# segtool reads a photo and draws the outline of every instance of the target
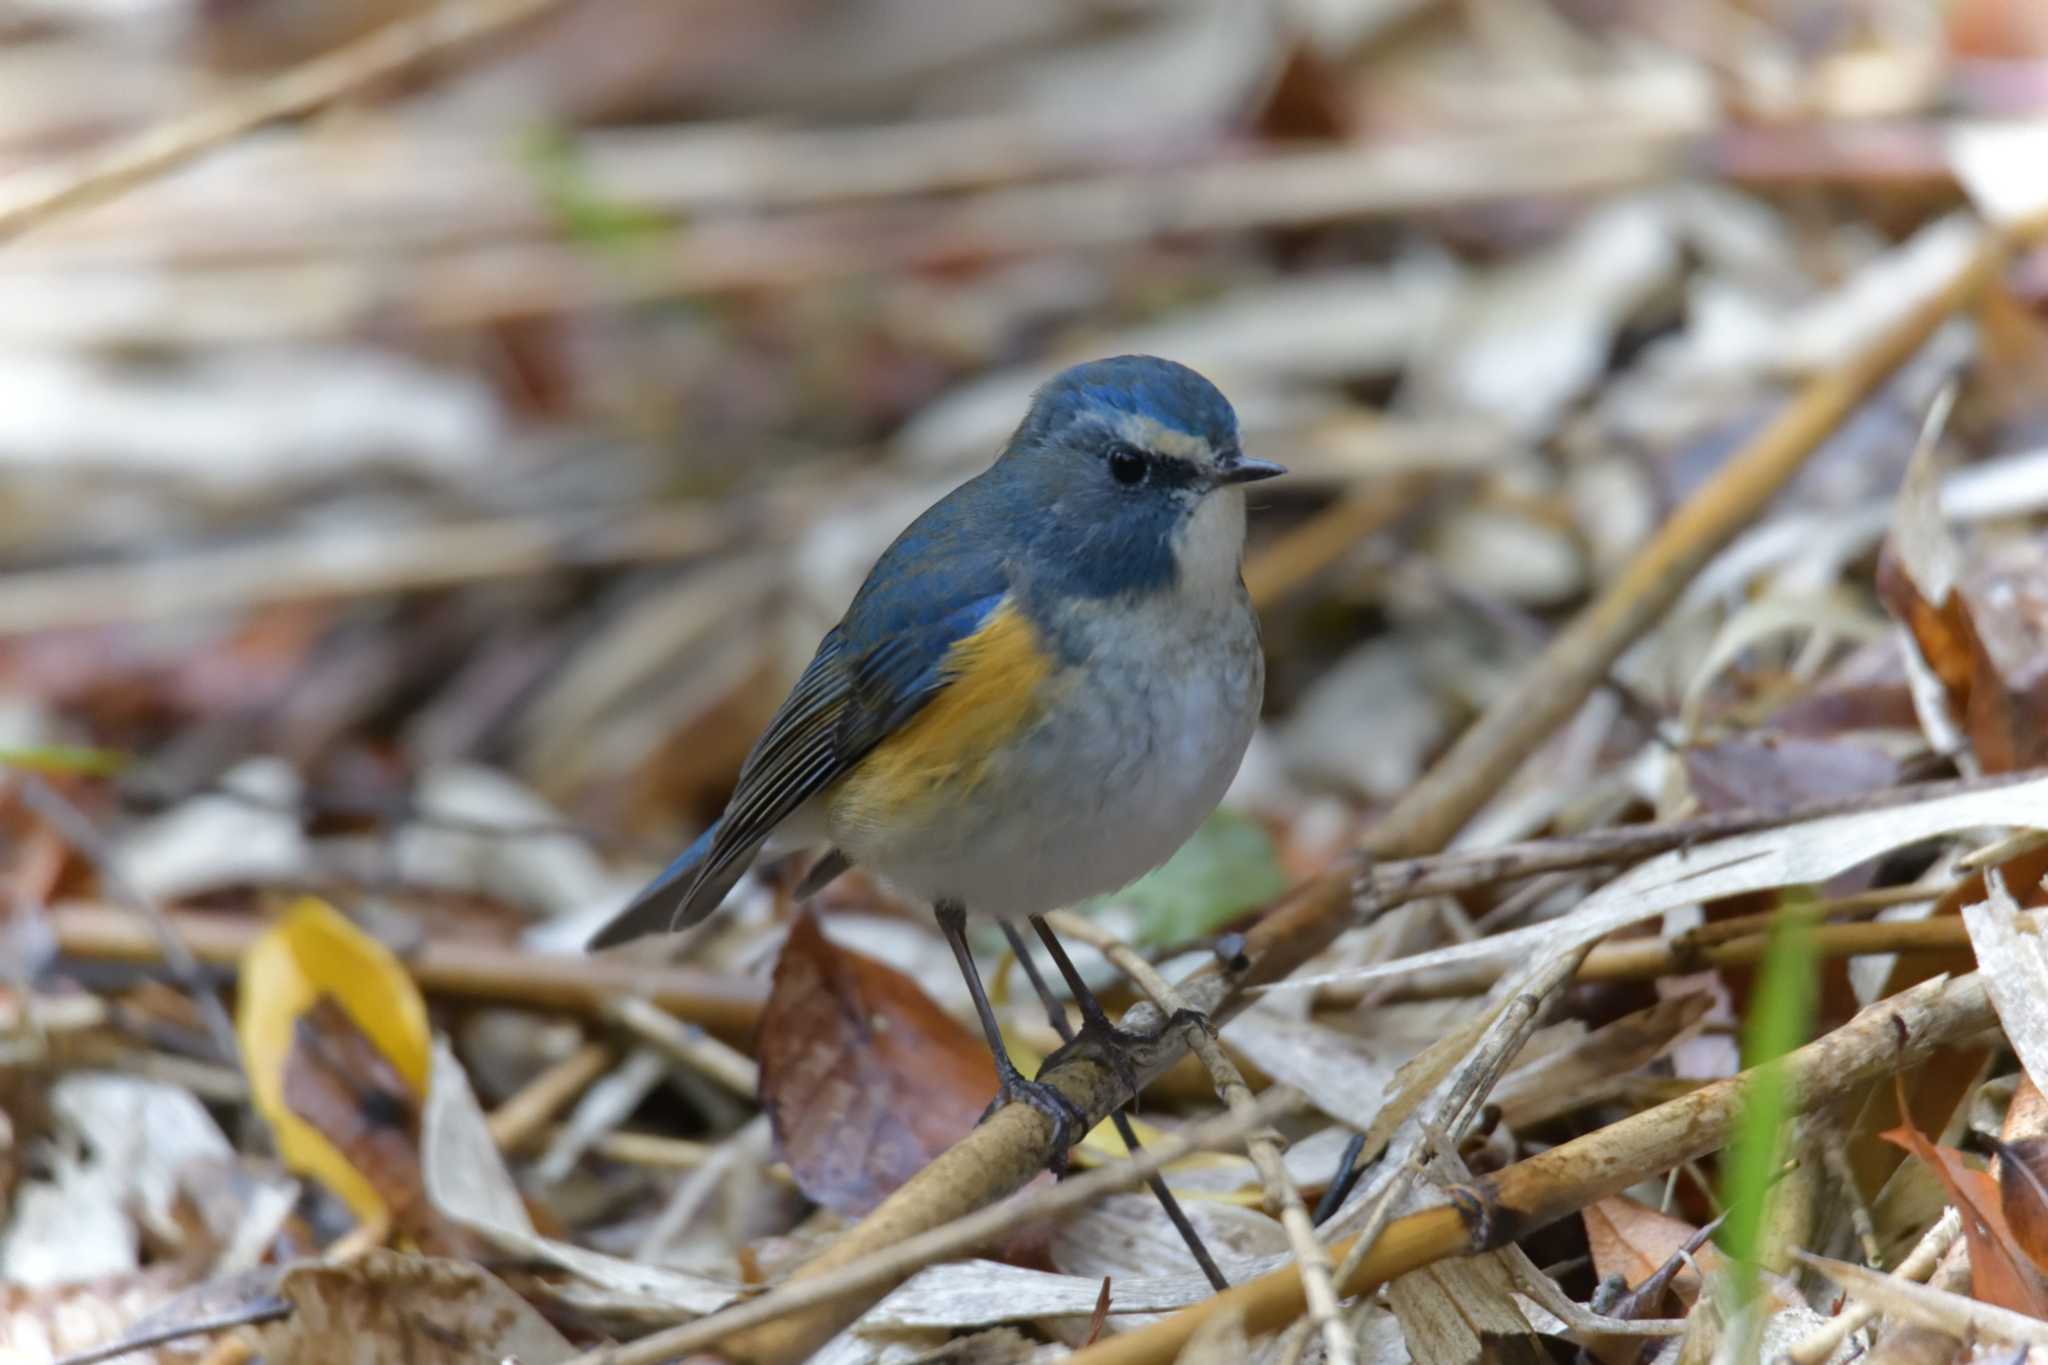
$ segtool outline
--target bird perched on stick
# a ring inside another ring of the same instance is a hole
[[[1083,1116],[1052,1086],[1023,1078],[1009,1058],[965,938],[965,912],[1027,918],[1075,986],[1087,1036],[1113,1046],[1121,1037],[1078,981],[1041,915],[1126,884],[1168,859],[1211,812],[1238,770],[1262,703],[1264,669],[1257,622],[1241,576],[1246,484],[1285,472],[1243,452],[1233,407],[1211,383],[1187,367],[1154,357],[1124,356],[1073,366],[1043,387],[995,464],[923,512],[888,548],[752,749],[722,817],[592,939],[594,949],[697,923],[715,910],[771,834],[832,849],[805,885],[811,891],[853,862],[931,903],[968,985],[999,1073],[999,1100],[1025,1100],[1053,1120],[1054,1151],[1064,1154]]]

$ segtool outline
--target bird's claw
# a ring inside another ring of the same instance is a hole
[[[997,1095],[982,1115],[982,1122],[1009,1103],[1022,1102],[1043,1114],[1052,1124],[1051,1153],[1047,1166],[1055,1177],[1063,1177],[1068,1167],[1068,1149],[1084,1135],[1087,1127],[1087,1115],[1059,1089],[1047,1082],[1026,1079],[1012,1067],[998,1069],[1008,1074],[1001,1075]]]

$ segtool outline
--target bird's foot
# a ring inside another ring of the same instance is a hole
[[[1072,1040],[1054,1055],[1079,1054],[1097,1060],[1113,1072],[1135,1100],[1143,1084],[1134,1056],[1153,1047],[1169,1034],[1191,1023],[1214,1037],[1215,1028],[1206,1015],[1192,1009],[1181,1009],[1156,1030],[1150,1032],[1121,1028],[1098,1011],[1087,1011],[1081,1027]]]
[[[1072,1040],[1061,1048],[1057,1055],[1071,1053],[1090,1057],[1110,1069],[1134,1099],[1142,1082],[1131,1054],[1157,1040],[1155,1036],[1118,1027],[1099,1013],[1085,1019]]]
[[[1047,1117],[1052,1124],[1051,1151],[1047,1166],[1055,1177],[1065,1176],[1069,1150],[1087,1131],[1087,1115],[1059,1089],[1047,1082],[1024,1078],[1004,1054],[998,1052],[996,1059],[999,1078],[998,1094],[982,1115],[982,1122],[1008,1103],[1020,1102],[1028,1105]]]
[[[1132,1054],[1155,1047],[1165,1036],[1191,1023],[1212,1037],[1217,1036],[1217,1027],[1199,1009],[1178,1009],[1156,1029],[1128,1029],[1114,1025],[1102,1011],[1083,1007],[1080,1031],[1067,1046],[1101,1060],[1135,1096],[1139,1091],[1139,1073]]]

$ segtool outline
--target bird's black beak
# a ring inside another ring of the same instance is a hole
[[[1287,472],[1286,468],[1278,463],[1250,457],[1241,456],[1220,468],[1217,475],[1219,483],[1226,485],[1244,484],[1280,476]]]

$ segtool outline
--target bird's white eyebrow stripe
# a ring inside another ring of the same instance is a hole
[[[1116,432],[1120,438],[1141,449],[1165,456],[1200,462],[1213,457],[1209,443],[1200,437],[1167,425],[1141,413],[1126,413],[1119,416]]]

